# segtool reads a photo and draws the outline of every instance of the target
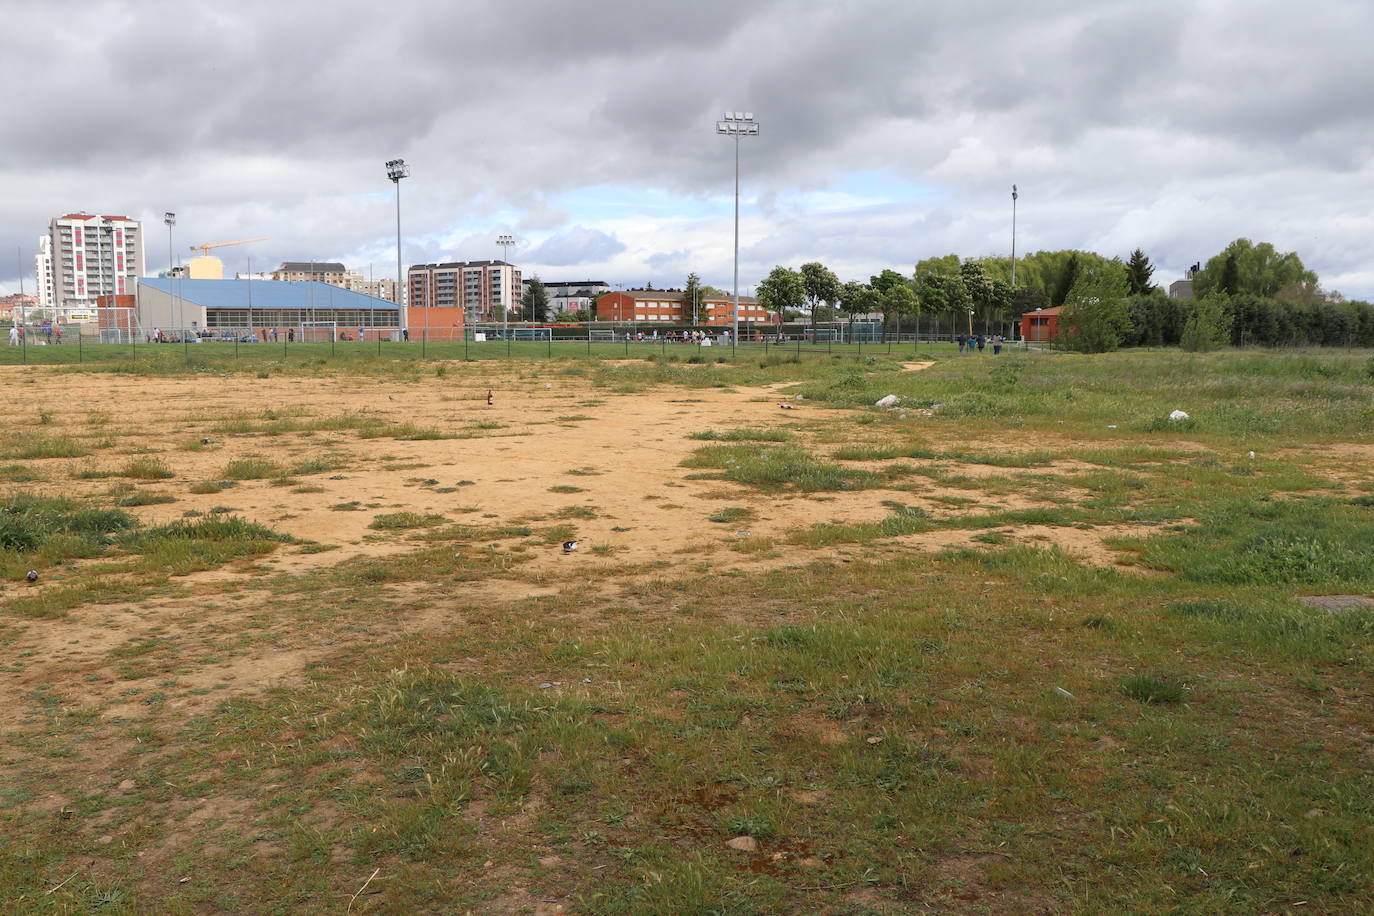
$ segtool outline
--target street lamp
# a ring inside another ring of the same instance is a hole
[[[179,301],[175,294],[175,280],[173,272],[174,266],[173,257],[173,230],[176,220],[175,212],[164,212],[164,223],[168,226],[169,249],[169,264],[168,269],[169,291],[172,292],[175,318],[179,329],[182,319]]]
[[[742,136],[757,136],[759,132],[759,125],[754,119],[752,112],[725,112],[722,120],[717,122],[716,134],[735,137],[735,196],[734,219],[734,280],[733,293],[734,301],[732,345],[737,345],[739,330],[739,293],[738,270],[739,234],[739,142]]]
[[[502,296],[503,319],[502,323],[503,339],[507,337],[511,295],[513,284],[513,270],[511,276],[507,278],[503,272]],[[496,240],[497,246],[502,248],[503,252],[502,261],[509,265],[508,251],[516,242],[510,234],[500,234]]]
[[[399,312],[403,339],[408,339],[408,316],[403,289],[401,223],[399,181],[410,176],[410,168],[403,159],[395,159],[385,162],[388,178],[393,181],[396,191],[397,258],[397,281],[396,298]]]

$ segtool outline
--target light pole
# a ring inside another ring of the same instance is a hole
[[[175,212],[164,212],[164,223],[168,226],[169,249],[169,264],[168,268],[169,290],[172,294],[175,318],[179,328],[181,322],[181,313],[180,304],[175,294],[175,288],[173,244],[173,230],[176,220]]]
[[[395,159],[385,162],[388,178],[393,181],[396,191],[397,260],[397,281],[396,298],[399,312],[403,339],[408,339],[408,316],[403,289],[401,219],[399,181],[410,176],[410,168],[403,159]]]
[[[757,136],[759,132],[759,124],[754,120],[752,112],[725,112],[722,120],[717,122],[716,134],[735,137],[735,179],[734,236],[733,319],[732,346],[738,344],[739,322],[739,294],[738,271],[739,233],[739,141],[742,136]]]
[[[1016,260],[1016,205],[1018,197],[1017,184],[1012,184],[1012,194],[1011,194],[1013,206],[1012,232],[1011,255],[1011,283],[1013,295],[1015,294]]]
[[[513,270],[511,275],[508,279],[503,272],[502,295],[503,319],[502,323],[503,339],[507,336],[511,294],[513,285]],[[496,240],[497,246],[502,248],[503,252],[502,261],[508,264],[508,251],[516,242],[510,234],[500,234]]]

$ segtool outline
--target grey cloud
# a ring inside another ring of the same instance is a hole
[[[552,266],[570,266],[593,263],[605,260],[625,250],[627,246],[616,238],[602,231],[586,227],[578,226],[550,237],[523,256],[531,263]]]
[[[1291,247],[1342,276],[1361,277],[1374,243],[1349,241],[1335,228],[1356,225],[1373,203],[1367,178],[1374,147],[1374,59],[1366,53],[1374,12],[1359,0],[1297,5],[1281,0],[1199,0],[941,4],[730,2],[651,4],[629,0],[509,3],[240,2],[217,6],[108,0],[82,8],[102,29],[78,40],[59,4],[8,4],[0,46],[0,81],[27,90],[6,95],[0,115],[26,137],[0,151],[0,251],[23,246],[25,266],[48,217],[71,208],[123,210],[155,220],[163,209],[177,209],[188,243],[263,234],[263,258],[394,256],[391,188],[380,171],[383,159],[404,155],[416,170],[402,189],[408,253],[452,257],[442,240],[482,222],[537,236],[572,223],[606,234],[585,216],[552,203],[564,191],[595,186],[643,187],[692,196],[721,193],[733,168],[729,141],[712,134],[720,110],[749,107],[762,121],[762,137],[745,142],[745,184],[776,224],[751,243],[776,255],[909,260],[944,251],[987,252],[1005,243],[1005,186],[1019,180],[1037,217],[1026,226],[1045,247],[1124,243],[1135,232],[1191,262],[1184,250],[1313,224]],[[806,220],[784,210],[798,190],[825,188],[855,170],[880,170],[938,188],[952,203],[940,217],[912,204],[894,229],[885,210]],[[619,236],[631,250],[613,252],[565,233],[537,244],[554,258],[615,257],[622,269],[656,270],[640,240]],[[15,288],[15,267],[0,257],[0,282]],[[1180,216],[1165,204],[1190,199],[1202,209]],[[902,232],[888,241],[874,237],[873,225]]]

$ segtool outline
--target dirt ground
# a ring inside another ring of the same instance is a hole
[[[453,601],[463,605],[555,595],[566,589],[612,590],[636,569],[693,570],[708,562],[713,574],[740,574],[811,562],[818,554],[786,542],[787,535],[819,522],[873,522],[890,515],[893,498],[932,514],[1031,507],[1036,500],[1018,495],[991,497],[930,484],[914,492],[765,493],[719,480],[693,479],[680,463],[704,443],[687,437],[704,429],[789,428],[804,437],[829,428],[839,411],[790,399],[781,386],[752,389],[675,389],[614,394],[577,376],[492,374],[468,368],[466,378],[380,379],[356,376],[153,378],[2,369],[6,384],[19,393],[2,409],[5,429],[73,438],[91,450],[90,456],[24,461],[43,478],[8,490],[98,497],[106,505],[113,485],[170,495],[176,501],[128,509],[149,526],[220,508],[316,545],[311,551],[285,546],[265,557],[186,576],[174,596],[74,608],[60,620],[9,620],[9,651],[33,660],[19,673],[0,675],[0,725],[26,714],[21,698],[38,684],[59,685],[66,696],[116,718],[138,714],[138,702],[120,700],[113,651],[136,639],[175,634],[207,644],[269,608],[273,579],[412,551],[411,531],[380,531],[370,527],[379,515],[402,512],[440,515],[449,523],[574,525],[580,546],[568,555],[556,545],[538,546],[512,577],[465,584]],[[212,686],[246,693],[292,681],[314,660],[338,651],[342,637],[295,634],[202,666],[178,668],[176,706],[190,711],[223,698],[204,693]],[[234,420],[304,422],[360,414],[459,438],[361,438],[355,430],[223,432]],[[1113,566],[1122,558],[1102,543],[1130,531],[1029,526],[996,529],[1010,541],[1060,548],[1090,563]],[[266,460],[286,469],[315,458],[329,460],[335,469],[278,480],[246,480],[217,492],[192,494],[192,486],[222,479],[230,461]],[[827,547],[824,557],[881,556],[885,551],[968,546],[977,531],[953,530],[909,535],[880,545]],[[417,604],[396,624],[416,634],[454,622],[454,606]],[[146,456],[166,462],[174,477],[148,481],[92,477]],[[79,565],[47,573],[36,586],[8,583],[0,599],[62,586]],[[1032,472],[960,464],[959,473],[980,479]],[[728,506],[751,511],[747,522],[717,523],[709,518]],[[404,590],[393,585],[379,591],[404,606]],[[1077,462],[1033,471],[1037,475],[1075,470]]]

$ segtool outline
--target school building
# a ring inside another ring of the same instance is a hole
[[[595,316],[597,321],[660,322],[688,325],[692,320],[692,303],[684,301],[684,293],[680,291],[628,290],[608,293],[597,298]],[[697,303],[697,324],[721,326],[731,325],[734,320],[734,296],[702,296]],[[739,296],[739,324],[775,324],[778,316],[762,308],[755,297]]]

